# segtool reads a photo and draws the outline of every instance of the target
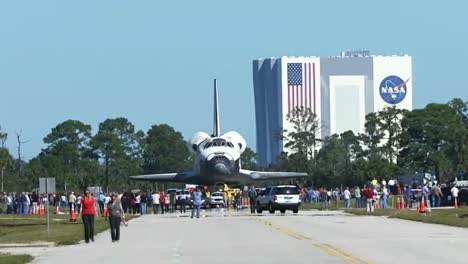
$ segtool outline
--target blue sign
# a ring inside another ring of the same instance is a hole
[[[386,103],[391,104],[397,104],[403,101],[406,96],[407,92],[407,87],[406,85],[409,80],[404,81],[399,76],[392,75],[383,79],[380,84],[379,91],[381,97]]]

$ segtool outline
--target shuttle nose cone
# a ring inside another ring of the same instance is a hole
[[[220,174],[229,174],[229,170],[226,166],[225,164],[221,163],[216,163],[214,166],[215,171]]]

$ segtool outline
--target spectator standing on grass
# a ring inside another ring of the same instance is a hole
[[[355,202],[356,202],[355,206],[356,208],[360,208],[362,207],[361,202],[361,192],[359,187],[357,186],[356,185],[354,192]]]
[[[121,202],[124,213],[127,213],[128,211],[128,206],[129,208],[128,201],[128,193],[126,192],[124,192],[121,197]]]
[[[79,213],[81,209],[81,203],[82,197],[79,193],[76,199],[76,207],[75,211]]]
[[[374,199],[374,192],[373,188],[369,186],[366,190],[365,189],[364,195],[366,199],[366,209],[368,213],[371,212],[371,213],[374,212],[374,205],[373,207]]]
[[[104,206],[105,196],[101,191],[98,196],[98,203],[99,207],[100,215],[103,215],[104,213]]]
[[[9,194],[6,198],[7,210],[7,214],[12,214],[14,213],[13,198],[11,194]]]
[[[82,205],[80,214],[82,215],[82,220],[84,225],[84,229],[85,243],[89,243],[90,239],[93,243],[94,241],[94,226],[96,210],[96,203],[95,198],[91,195],[89,191],[86,191],[81,201]]]
[[[31,196],[32,204],[32,211],[35,213],[39,212],[38,211],[39,199],[39,195],[34,191]]]
[[[431,207],[431,205],[429,201],[429,199],[430,191],[427,183],[425,183],[422,189],[422,196],[424,199],[425,204],[427,207]]]
[[[70,214],[72,210],[72,205],[75,209],[76,212],[76,199],[77,199],[74,192],[71,192],[69,196],[69,210]]]
[[[454,199],[454,201],[458,199],[458,196],[459,190],[454,184],[453,187],[451,189],[451,193]]]
[[[389,192],[386,186],[384,185],[382,189],[382,207],[383,209],[387,209],[388,207],[388,202]]]
[[[160,203],[161,210],[161,214],[164,214],[165,210],[165,208],[166,196],[164,192],[162,192],[159,199]]]
[[[328,193],[326,189],[325,188],[321,188],[319,192],[320,210],[328,210]]]
[[[67,208],[67,198],[64,192],[60,197],[60,207],[63,208]]]
[[[138,193],[137,194],[135,197],[135,204],[136,214],[141,214],[140,205],[141,207],[141,195],[142,194]]]
[[[135,205],[136,201],[136,199],[133,193],[129,193],[128,197],[129,209],[129,213],[135,215],[136,213]]]
[[[408,208],[409,208],[411,204],[412,194],[412,190],[410,186],[406,185],[405,184],[404,191],[406,204]]]
[[[107,205],[107,206],[109,213],[109,222],[110,226],[111,238],[112,242],[119,242],[120,238],[120,225],[122,221],[125,221],[125,215],[122,208],[121,199],[117,193],[113,193],[111,196],[111,200]]]
[[[439,185],[437,184],[433,186],[431,190],[432,196],[432,207],[440,207],[441,199],[443,196],[443,194],[441,190]]]
[[[150,191],[148,191],[147,193],[146,191],[147,201],[147,209],[146,213],[148,213],[150,207],[151,209],[153,206],[154,200],[153,202],[153,197]]]
[[[153,192],[152,196],[153,202],[153,214],[158,214],[160,202],[160,196],[158,192]]]
[[[101,216],[104,217],[107,221],[108,215],[109,217],[109,213],[107,209],[106,211],[108,203],[111,201],[111,198],[108,192],[107,194],[106,192],[104,200],[104,214]]]
[[[141,215],[142,215],[146,214],[147,210],[147,205],[148,199],[147,201],[147,196],[146,192],[143,192],[140,196],[140,209]]]
[[[350,194],[349,187],[346,187],[345,191],[343,192],[343,196],[345,208],[349,208],[350,206],[351,192]]]

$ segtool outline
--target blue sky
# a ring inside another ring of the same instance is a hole
[[[91,125],[95,132],[99,123],[107,118],[126,117],[145,133],[154,124],[167,123],[183,133],[185,139],[198,131],[212,131],[212,78],[219,78],[222,131],[237,130],[245,137],[249,146],[255,148],[255,125],[252,74],[252,59],[285,55],[338,55],[341,50],[367,48],[374,54],[406,53],[413,56],[414,104],[418,109],[430,102],[446,102],[457,96],[468,100],[466,73],[468,57],[468,21],[466,1],[436,1],[358,1],[271,1],[119,1],[115,0],[85,1],[43,1],[1,1],[0,7],[0,127],[9,134],[8,145],[11,152],[16,153],[15,131],[22,131],[22,139],[30,141],[23,145],[23,154],[27,160],[37,155],[44,146],[42,139],[59,123],[68,119],[76,119]]]

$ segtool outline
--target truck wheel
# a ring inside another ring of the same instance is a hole
[[[283,215],[286,211],[285,209],[280,209],[280,211]]]
[[[292,210],[294,214],[297,214],[299,210],[300,209],[294,209]]]

